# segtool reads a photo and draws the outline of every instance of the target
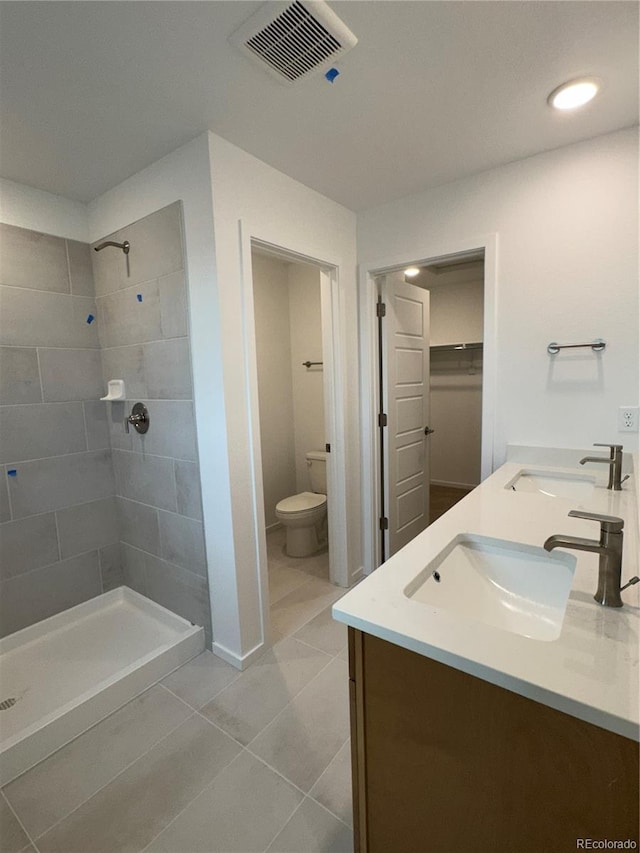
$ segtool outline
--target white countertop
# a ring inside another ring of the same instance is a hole
[[[593,600],[598,578],[598,555],[570,550],[578,561],[559,639],[551,641],[535,640],[457,617],[452,613],[410,599],[403,593],[410,581],[460,533],[472,533],[538,546],[552,533],[599,539],[598,523],[566,517],[572,508],[622,517],[625,521],[622,580],[624,585],[640,568],[638,497],[638,455],[634,456],[635,470],[620,492],[606,490],[608,471],[594,471],[595,466],[562,469],[556,465],[541,466],[524,462],[508,462],[335,604],[332,615],[339,621],[631,739],[640,740],[640,583],[622,592],[623,608],[605,608]],[[504,489],[520,470],[562,471],[596,476],[596,487],[590,499],[580,501]]]

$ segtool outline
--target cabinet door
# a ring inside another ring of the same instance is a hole
[[[576,850],[579,838],[638,841],[639,768],[637,743],[364,633],[354,645],[355,706],[359,752],[357,761],[360,825],[358,831],[361,853],[552,853]]]

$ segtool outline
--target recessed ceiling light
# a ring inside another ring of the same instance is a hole
[[[566,83],[556,88],[548,97],[548,103],[553,107],[560,110],[570,110],[581,106],[593,99],[600,89],[600,84],[598,80],[594,78],[581,78]]]
[[[420,273],[420,269],[416,267],[410,267],[406,269],[405,268],[404,274],[408,277],[414,277]]]

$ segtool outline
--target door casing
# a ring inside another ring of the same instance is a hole
[[[321,291],[325,416],[325,432],[332,451],[327,455],[327,475],[330,498],[327,507],[330,534],[329,549],[332,583],[346,587],[350,584],[346,520],[346,471],[345,452],[346,444],[345,425],[343,353],[344,349],[340,300],[339,264],[307,256],[287,247],[278,246],[261,239],[247,223],[240,222],[240,247],[242,263],[244,349],[249,391],[247,402],[250,415],[251,439],[251,457],[254,533],[256,545],[256,561],[260,582],[263,638],[267,640],[269,633],[269,609],[268,576],[260,433],[257,362],[255,339],[255,321],[251,251],[254,247],[283,260],[313,264],[321,270]]]
[[[483,379],[482,396],[481,478],[485,479],[494,469],[495,413],[497,371],[497,266],[498,234],[492,233],[487,235],[464,237],[448,242],[418,245],[399,255],[391,255],[359,264],[360,368],[360,394],[363,562],[364,574],[370,574],[380,563],[380,542],[378,522],[381,512],[379,489],[380,475],[380,450],[377,417],[380,403],[378,379],[377,324],[376,310],[377,292],[375,280],[377,276],[411,266],[422,266],[483,251],[484,255]]]

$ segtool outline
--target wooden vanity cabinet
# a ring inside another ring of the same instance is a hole
[[[639,806],[639,758],[638,743],[365,633],[349,627],[349,650],[355,850],[363,853],[566,853],[581,848],[577,839],[638,840]]]

